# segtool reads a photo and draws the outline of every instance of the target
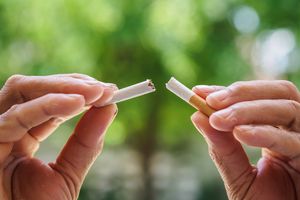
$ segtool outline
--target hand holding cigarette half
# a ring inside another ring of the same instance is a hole
[[[0,92],[0,172],[1,176],[0,195],[0,200],[17,200],[21,199],[28,200],[64,200],[77,199],[81,186],[86,174],[96,158],[101,152],[103,145],[103,141],[106,130],[113,120],[117,112],[117,105],[113,105],[97,108],[95,107],[89,108],[93,105],[101,106],[110,102],[116,89],[115,85],[100,82],[88,76],[79,74],[68,74],[64,75],[58,75],[39,77],[17,75],[10,78],[6,83]],[[42,163],[39,159],[33,157],[42,142],[61,124],[68,119],[85,110],[88,110],[79,122],[73,133],[54,163],[46,164]]]
[[[206,100],[208,105],[217,111],[209,117],[200,112],[196,112],[192,117],[192,121],[197,128],[203,135],[208,145],[210,154],[221,175],[225,185],[229,199],[254,199],[263,200],[300,199],[300,94],[298,90],[292,83],[285,81],[251,81],[247,82],[238,82],[233,84],[228,87],[216,86],[198,86],[194,87],[193,91]],[[255,147],[262,148],[262,156],[256,166],[251,165],[247,156],[241,144]]]

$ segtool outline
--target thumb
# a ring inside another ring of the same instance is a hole
[[[84,115],[78,124],[74,132],[69,139],[67,143],[58,157],[55,164],[51,166],[60,173],[64,177],[67,182],[68,186],[74,186],[74,188],[70,188],[71,191],[75,191],[73,195],[78,195],[80,187],[90,167],[101,152],[103,145],[104,136],[107,129],[113,120],[117,113],[117,109],[116,105],[109,106],[98,108],[93,107]]]
[[[229,196],[231,196],[234,191],[239,191],[239,193],[244,193],[248,189],[249,185],[255,176],[253,172],[253,168],[250,164],[248,158],[241,145],[234,137],[232,133],[221,132],[216,130],[212,128],[207,117],[200,112],[196,112],[192,117],[192,120],[197,129],[202,133],[208,145],[210,155],[216,166],[225,184],[226,189]]]

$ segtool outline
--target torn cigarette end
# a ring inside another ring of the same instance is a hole
[[[216,111],[209,107],[204,99],[200,97],[196,94],[190,89],[188,88],[173,77],[172,77],[166,85],[167,89],[191,105],[198,110],[202,112],[206,115],[209,116],[213,113]]]
[[[111,101],[106,104],[107,105],[108,105],[121,102],[134,98],[150,93],[154,92],[156,90],[154,85],[152,81],[148,79],[148,80],[145,81],[122,89],[116,91]]]

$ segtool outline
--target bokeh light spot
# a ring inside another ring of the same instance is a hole
[[[239,32],[244,34],[251,33],[255,32],[259,26],[260,22],[260,21],[259,17],[257,13],[253,8],[246,6],[241,6],[243,7],[239,7],[234,13],[233,18],[233,22],[235,27]]]

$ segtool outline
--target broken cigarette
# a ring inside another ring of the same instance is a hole
[[[177,80],[173,77],[172,77],[166,85],[167,89],[191,105],[198,110],[209,116],[216,111],[214,110],[207,105],[206,101],[184,85]]]
[[[116,91],[111,101],[106,104],[107,105],[108,105],[121,102],[134,98],[150,93],[154,92],[155,91],[155,87],[151,80],[146,80],[146,81],[130,86]]]

